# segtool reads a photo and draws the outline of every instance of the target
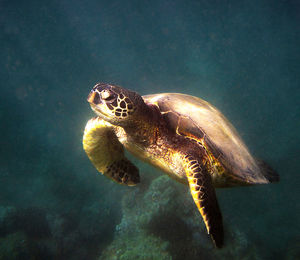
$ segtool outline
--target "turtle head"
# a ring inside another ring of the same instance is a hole
[[[128,90],[118,86],[115,86],[104,83],[99,83],[94,86],[89,95],[87,99],[95,113],[102,118],[112,124],[117,125],[123,125],[132,120],[134,117],[139,107],[143,106],[144,102],[141,96],[135,92]]]

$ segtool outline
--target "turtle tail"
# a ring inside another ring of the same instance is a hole
[[[261,171],[266,179],[271,183],[275,182],[279,182],[280,178],[279,174],[272,168],[269,164],[262,160],[257,160],[257,162],[261,170]]]

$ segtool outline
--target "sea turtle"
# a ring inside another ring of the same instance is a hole
[[[139,172],[136,166],[125,157],[124,148],[137,157],[157,167],[179,182],[188,184],[194,201],[202,216],[208,231],[216,247],[223,247],[223,228],[222,217],[216,197],[215,187],[225,187],[256,184],[263,184],[278,181],[280,176],[265,163],[254,159],[234,128],[219,110],[207,102],[199,98],[188,95],[175,93],[166,93],[141,96],[137,93],[118,86],[98,82],[93,88],[88,96],[87,101],[98,116],[89,120],[85,128],[83,139],[83,147],[89,158],[98,171],[120,184],[134,185],[140,182]]]

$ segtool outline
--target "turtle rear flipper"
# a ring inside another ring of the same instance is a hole
[[[269,164],[262,160],[258,159],[256,161],[260,168],[262,173],[267,180],[272,183],[275,182],[279,182],[280,178],[279,175]]]
[[[184,167],[189,184],[191,194],[197,207],[201,214],[206,226],[208,234],[210,235],[216,247],[220,248],[223,246],[224,236],[222,216],[218,203],[214,188],[212,184],[211,178],[205,167],[201,167],[198,161],[194,158],[190,156],[185,156]]]
[[[118,140],[114,132],[114,126],[100,118],[96,117],[89,120],[85,128],[83,139],[83,147],[86,153],[91,161],[98,171],[120,184],[124,184],[130,186],[135,185],[140,182],[139,171],[135,165],[133,164],[125,157],[123,145]]]

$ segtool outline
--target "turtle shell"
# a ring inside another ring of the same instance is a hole
[[[226,174],[234,175],[232,177],[247,184],[270,183],[264,176],[258,164],[251,154],[233,126],[231,124],[219,110],[204,100],[199,98],[184,94],[172,93],[163,93],[160,94],[142,96],[146,104],[156,105],[164,117],[168,122],[168,126],[176,130],[178,134],[187,136],[203,142],[207,148],[221,164],[226,170]]]

